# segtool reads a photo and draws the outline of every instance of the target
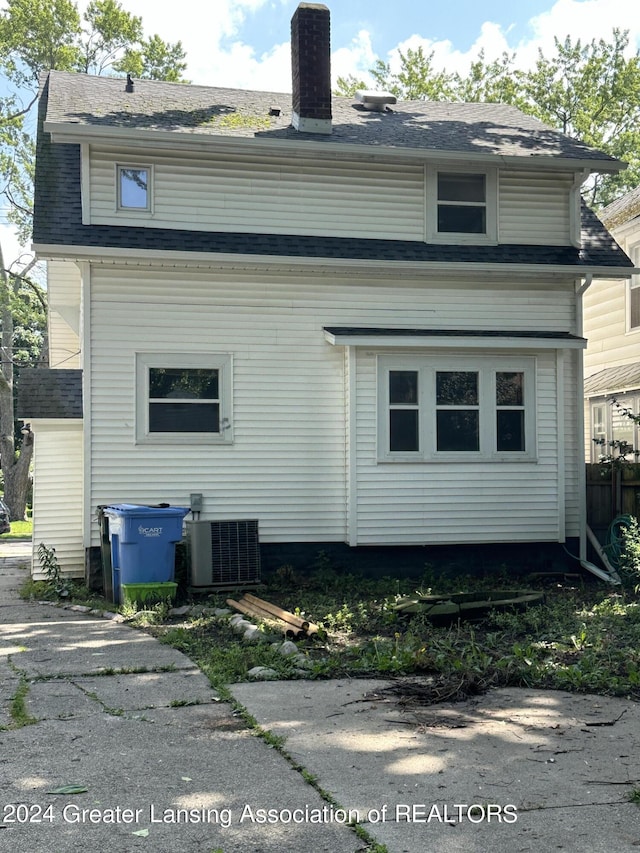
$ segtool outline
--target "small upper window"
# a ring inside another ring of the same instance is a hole
[[[497,239],[497,188],[498,174],[496,169],[488,168],[481,171],[467,168],[452,169],[429,166],[427,170],[427,222],[426,235],[428,240],[443,243],[478,244],[494,243]]]
[[[146,211],[150,210],[150,175],[151,171],[148,167],[118,166],[118,207],[122,209]]]
[[[437,206],[438,226],[438,232],[453,233],[486,234],[487,228],[486,205],[486,178],[484,174],[438,172],[438,202]]]

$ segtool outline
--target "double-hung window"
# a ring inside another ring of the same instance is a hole
[[[471,361],[460,357],[380,356],[378,360],[378,410],[379,461],[399,461],[444,460],[451,461],[495,459],[507,460],[534,459],[536,454],[535,427],[535,358],[479,357]]]
[[[429,167],[427,171],[427,200],[428,204],[427,223],[427,236],[429,240],[440,242],[479,243],[495,242],[497,238],[497,173],[495,169],[484,169],[480,170]]]
[[[231,358],[227,355],[192,356],[172,354],[138,353],[136,367],[136,436],[138,442],[173,443],[228,443],[232,440],[231,431]]]

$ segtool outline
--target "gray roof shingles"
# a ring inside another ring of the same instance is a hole
[[[286,108],[280,117],[267,117],[269,106],[286,105],[290,96],[135,80],[133,96],[126,94],[122,78],[99,78],[53,71],[43,86],[40,102],[40,120],[72,123],[155,128],[177,132],[278,138],[310,138],[328,142],[354,142],[373,145],[482,151],[486,153],[553,154],[572,157],[597,156],[595,152],[508,106],[487,104],[449,104],[420,102],[398,105],[395,113],[383,114],[355,110],[350,99],[334,98],[334,132],[330,137],[299,134],[289,127],[290,115]],[[34,228],[34,243],[46,245],[185,251],[268,256],[426,262],[472,262],[477,263],[628,267],[632,264],[593,213],[583,206],[583,248],[564,246],[508,245],[488,246],[432,245],[415,241],[198,231],[159,228],[82,225],[80,183],[80,145],[52,143],[40,127],[37,152]],[[224,117],[238,114],[259,116],[261,124],[256,130],[245,123],[223,122]]]
[[[630,191],[620,198],[608,205],[601,213],[601,218],[608,228],[616,228],[636,218],[640,217],[640,186]]]
[[[640,388],[640,362],[633,363],[604,369],[586,378],[584,384],[585,396],[590,397],[618,393],[625,390],[636,390]]]
[[[17,417],[21,419],[71,419],[83,417],[82,393],[82,369],[57,369],[35,368],[21,370],[17,383],[18,390]]]
[[[288,139],[303,143],[310,138],[328,144],[354,144],[380,147],[469,152],[507,156],[549,156],[599,160],[614,165],[616,159],[565,135],[511,106],[502,104],[413,101],[401,102],[382,113],[365,110],[351,98],[336,95],[332,99],[332,133],[328,135],[300,134],[291,127],[291,96],[287,94],[249,91],[135,79],[133,93],[126,93],[124,79],[51,71],[47,120],[56,123],[172,131],[179,134],[283,140]],[[280,116],[268,115],[272,106],[280,108]]]

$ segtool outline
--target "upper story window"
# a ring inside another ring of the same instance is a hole
[[[427,236],[430,241],[456,243],[482,243],[495,242],[497,238],[497,173],[495,169],[482,170],[429,167],[427,173],[428,232]]]
[[[437,178],[437,228],[439,233],[457,233],[486,234],[486,176],[482,174],[462,174],[451,172],[439,172]]]
[[[145,167],[129,165],[117,165],[117,180],[118,208],[122,210],[145,211],[151,211],[151,167]]]
[[[627,310],[627,331],[635,331],[640,329],[640,274],[636,274],[629,280],[628,287]],[[629,249],[628,253],[636,268],[640,266],[640,243]]]

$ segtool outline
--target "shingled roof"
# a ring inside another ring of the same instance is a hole
[[[606,368],[585,379],[584,386],[585,396],[590,397],[618,393],[631,390],[636,391],[640,386],[640,361],[610,368]]]
[[[605,171],[620,169],[620,161],[565,135],[508,105],[484,103],[454,103],[419,101],[401,102],[382,112],[368,111],[350,97],[334,96],[332,100],[332,131],[330,135],[301,134],[291,127],[291,95],[170,83],[135,79],[132,92],[126,91],[126,80],[54,71],[49,74],[47,125],[65,125],[71,128],[107,127],[127,130],[170,131],[178,136],[249,138],[277,142],[288,140],[302,144],[315,140],[330,145],[363,145],[378,148],[457,152],[484,155],[543,157],[596,160]]]
[[[618,227],[636,218],[640,217],[640,186],[629,192],[606,207],[601,213],[602,221],[610,228]]]
[[[74,419],[83,417],[82,392],[82,371],[78,369],[56,369],[36,368],[21,370],[17,384],[18,390],[17,417],[21,419]]]

